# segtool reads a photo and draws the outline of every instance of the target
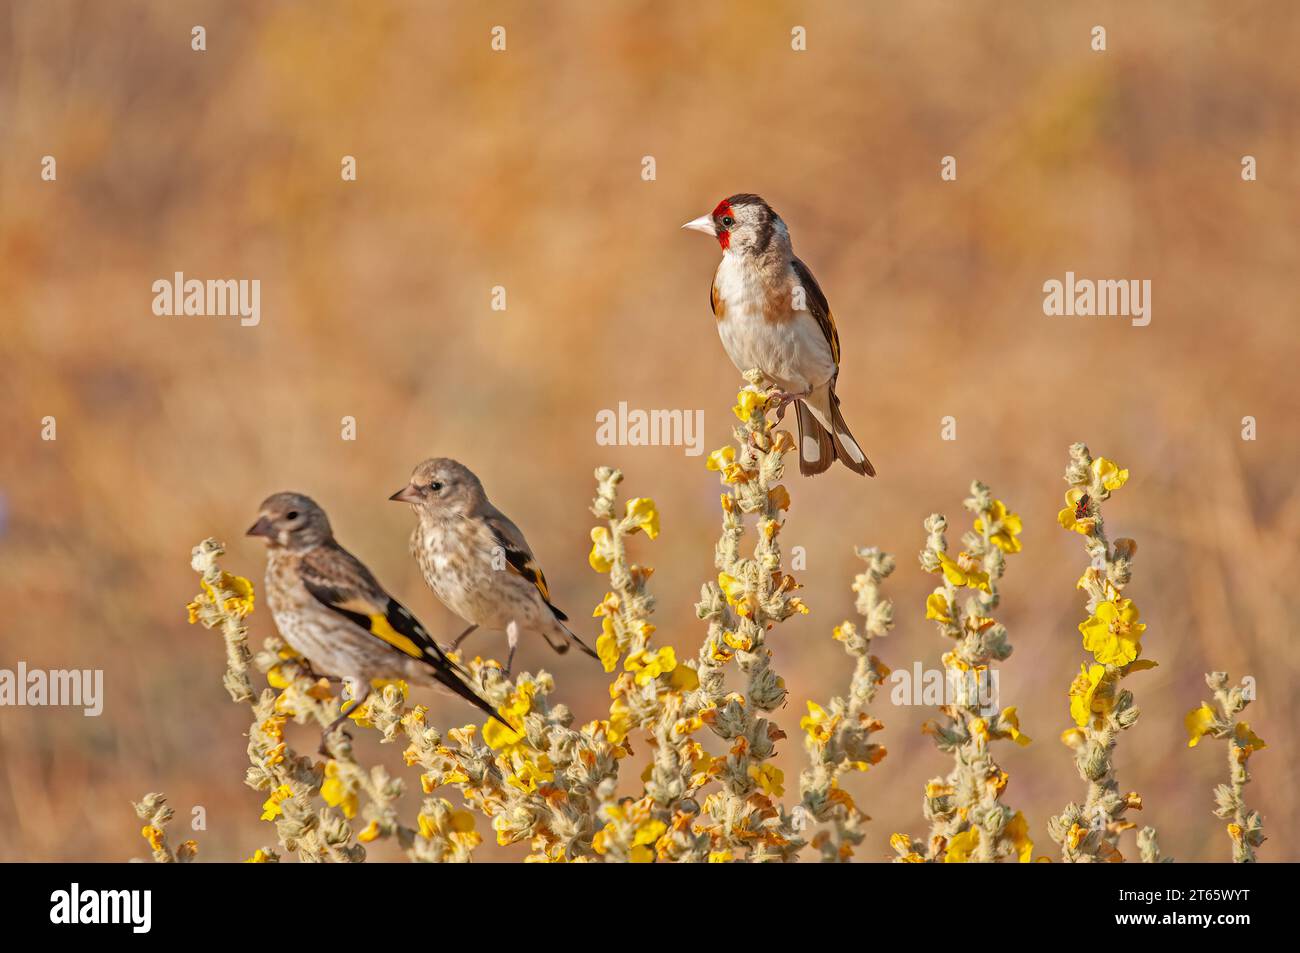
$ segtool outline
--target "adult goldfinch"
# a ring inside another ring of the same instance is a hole
[[[876,472],[846,425],[834,390],[840,363],[839,337],[827,300],[808,267],[794,254],[788,229],[776,212],[757,194],[737,194],[721,201],[711,213],[681,226],[715,236],[723,252],[710,292],[710,302],[724,348],[739,371],[759,369],[782,393],[779,417],[789,402],[796,401],[801,474],[810,475],[824,472],[836,458],[857,474],[874,476]]]
[[[453,643],[453,649],[479,626],[506,631],[509,649],[506,672],[510,672],[520,632],[539,632],[556,652],[567,652],[571,641],[592,657],[598,656],[565,625],[567,616],[553,604],[547,583],[520,529],[489,501],[478,477],[462,464],[449,458],[428,459],[416,466],[407,485],[389,499],[409,503],[419,519],[410,539],[411,550],[428,585],[442,602],[470,625]]]

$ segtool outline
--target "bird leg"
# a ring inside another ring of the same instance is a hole
[[[451,650],[455,651],[463,641],[479,627],[478,624],[472,624],[467,628],[451,643]]]
[[[330,758],[332,754],[328,746],[329,736],[347,720],[352,712],[368,698],[371,690],[369,680],[351,679],[346,679],[354,694],[359,690],[362,694],[356,695],[355,703],[344,711],[342,700],[340,704],[340,715],[326,727],[322,733],[321,742],[318,751],[323,757]],[[357,685],[363,686],[358,690]]]
[[[506,630],[508,642],[509,650],[507,662],[504,673],[508,677],[511,671],[518,641],[519,628],[517,623],[513,619],[508,625]]]
[[[778,401],[775,421],[778,425],[782,422],[789,404],[796,400],[807,398],[812,392],[811,388],[803,393],[795,393],[779,391],[774,395]]]

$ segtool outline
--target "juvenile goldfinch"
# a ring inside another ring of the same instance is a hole
[[[460,672],[411,613],[386,592],[367,568],[335,540],[326,514],[310,497],[284,491],[266,498],[257,519],[246,535],[265,538],[267,551],[266,590],[268,603],[281,636],[320,673],[343,678],[358,706],[369,695],[372,679],[401,678],[418,685],[442,686],[503,723],[492,707],[464,682]],[[342,723],[348,714],[341,714],[324,732],[325,737]]]
[[[593,658],[599,657],[564,624],[567,616],[552,603],[547,583],[520,529],[489,501],[478,477],[466,467],[453,459],[429,459],[416,466],[408,484],[389,499],[409,503],[419,519],[411,537],[411,551],[433,593],[453,612],[470,624],[453,644],[453,649],[480,626],[507,632],[509,650],[506,673],[511,669],[520,631],[539,632],[556,652],[566,652],[571,641]]]
[[[757,368],[783,393],[777,419],[781,418],[789,401],[796,401],[801,474],[812,475],[825,471],[836,458],[857,474],[875,476],[875,470],[845,424],[834,389],[840,364],[839,336],[826,298],[808,267],[793,252],[788,228],[773,209],[757,194],[737,194],[721,201],[711,213],[681,226],[715,236],[724,252],[710,291],[710,302],[725,351],[741,372]]]

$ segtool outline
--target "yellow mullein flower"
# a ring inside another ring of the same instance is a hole
[[[1032,862],[1034,843],[1029,837],[1027,821],[1022,812],[1017,811],[1004,829],[1005,836],[1011,840],[1017,851],[1020,864]]]
[[[357,810],[358,800],[355,791],[351,791],[340,776],[340,770],[337,762],[332,760],[327,763],[325,770],[325,776],[320,789],[320,796],[328,805],[340,808],[346,817],[351,818],[355,816]]]
[[[633,524],[629,532],[644,530],[649,538],[653,541],[659,535],[660,527],[660,518],[653,499],[640,497],[626,501],[626,519]]]
[[[271,821],[282,814],[281,803],[290,797],[292,793],[288,785],[282,784],[273,791],[263,805],[263,812],[260,819],[266,821]]]
[[[334,696],[327,680],[322,677],[307,690],[305,694],[309,697],[319,701],[329,700]]]
[[[633,841],[634,845],[653,845],[667,830],[667,825],[663,821],[655,820],[647,820],[637,827]]]
[[[604,598],[593,610],[592,617],[611,616],[618,610],[620,603],[619,597],[614,592],[607,592]]]
[[[159,851],[163,849],[163,831],[158,827],[151,825],[147,825],[141,828],[141,835],[150,845],[154,851]]]
[[[1084,495],[1084,491],[1080,488],[1073,488],[1065,494],[1066,507],[1059,511],[1057,519],[1059,524],[1065,529],[1074,531],[1083,535],[1091,535],[1095,528],[1097,520],[1095,516],[1086,516],[1080,519],[1077,515],[1077,508]]]
[[[223,571],[221,575],[220,586],[234,593],[225,599],[221,606],[226,613],[238,619],[242,619],[254,611],[254,586],[248,579]],[[215,605],[217,597],[215,589],[204,580],[200,580],[202,590],[208,601]],[[192,602],[187,606],[189,622],[193,625],[199,618],[200,602]]]
[[[611,569],[614,552],[610,531],[604,527],[594,527],[590,532],[590,537],[593,545],[588,557],[590,566],[597,572],[606,574]]]
[[[1139,619],[1139,612],[1132,600],[1125,598],[1100,603],[1092,616],[1077,627],[1083,636],[1083,647],[1093,653],[1097,661],[1103,664],[1124,665],[1134,661],[1141,652],[1140,638],[1146,627]]]
[[[945,553],[939,551],[940,570],[948,582],[955,586],[966,586],[990,592],[988,573],[976,570],[963,570],[960,565]]]
[[[282,740],[284,727],[287,721],[286,717],[282,715],[273,715],[261,723],[259,727],[261,731],[270,737],[278,741]]]
[[[1080,844],[1088,833],[1088,829],[1076,823],[1074,823],[1067,834],[1067,842],[1071,850],[1077,850]]]
[[[1014,705],[1003,709],[999,717],[999,726],[998,736],[1008,736],[1019,745],[1025,746],[1031,743],[1031,739],[1020,731],[1017,709]]]
[[[825,744],[831,737],[839,721],[839,716],[832,716],[818,704],[810,700],[806,702],[809,713],[800,720],[800,728],[805,731],[810,738],[820,744]]]
[[[287,688],[290,683],[284,674],[281,666],[276,665],[267,670],[266,676],[268,684],[273,688],[280,690]]]
[[[707,863],[729,863],[733,861],[734,857],[730,850],[710,852],[707,859]]]
[[[1266,743],[1254,733],[1246,722],[1238,722],[1234,728],[1234,743],[1236,747],[1236,755],[1239,761],[1245,761],[1253,751],[1266,747]]]
[[[943,593],[939,592],[934,592],[926,598],[926,620],[932,619],[944,624],[950,624],[954,621],[951,616],[951,609]]]
[[[729,604],[735,606],[745,593],[745,586],[743,581],[721,571],[718,576],[718,584]]]
[[[1016,537],[1022,532],[1022,520],[1017,514],[1009,512],[1003,502],[994,499],[991,511],[992,522],[999,528],[989,536],[991,541],[1006,553],[1017,553],[1021,551],[1021,544]],[[985,529],[982,518],[976,518],[973,525],[976,532],[983,533]]]
[[[980,835],[979,828],[973,827],[956,835],[949,839],[944,859],[944,863],[963,863],[968,862],[980,843]]]
[[[768,763],[760,765],[751,765],[748,770],[749,775],[763,792],[771,796],[780,797],[784,795],[784,774],[780,769]]]
[[[260,848],[254,851],[253,855],[246,859],[244,863],[267,863],[271,862],[269,853]]]
[[[735,462],[736,456],[736,450],[734,446],[728,445],[712,452],[706,460],[706,468],[720,473],[724,482],[733,485],[748,480],[749,476],[743,468]]]
[[[612,701],[606,732],[611,745],[619,745],[627,736],[634,726],[631,717],[630,711],[622,697],[617,697]]]
[[[607,616],[602,621],[602,634],[596,639],[596,652],[603,666],[605,672],[612,672],[617,665],[621,652],[612,620]]]
[[[678,666],[673,646],[665,646],[660,649],[648,652],[642,651],[630,654],[623,664],[625,669],[636,673],[635,680],[638,685],[644,685],[664,674],[672,671]]]
[[[516,745],[508,754],[508,761],[513,770],[507,777],[507,782],[528,793],[536,792],[539,785],[553,782],[555,778],[554,765],[545,754],[540,754]]]
[[[734,463],[736,452],[734,446],[727,445],[710,453],[706,460],[706,468],[712,471],[722,471],[728,466]]]
[[[512,725],[519,725],[522,730],[524,716],[531,712],[531,702],[536,690],[534,683],[522,683],[512,692],[506,702],[499,710],[505,720]],[[483,740],[491,749],[497,750],[518,744],[524,740],[526,732],[509,728],[493,719],[489,719],[483,726]]]
[[[1196,747],[1202,738],[1213,730],[1216,722],[1216,714],[1207,703],[1203,703],[1197,708],[1192,710],[1185,716],[1184,723],[1189,736],[1188,747]]]
[[[377,820],[372,819],[366,827],[356,835],[359,842],[365,843],[369,843],[377,839],[381,836],[381,829]],[[423,815],[420,816],[421,826],[423,829]]]
[[[1076,748],[1086,740],[1086,733],[1079,728],[1071,728],[1063,731],[1059,737],[1062,743],[1072,748]]]
[[[1113,491],[1122,487],[1127,481],[1129,477],[1129,471],[1118,467],[1113,461],[1103,457],[1098,457],[1092,461],[1092,469],[1094,474],[1101,482],[1105,489]]]
[[[931,781],[926,784],[925,789],[925,796],[929,799],[933,799],[950,796],[955,793],[955,789],[951,786],[943,782]]]
[[[671,672],[668,682],[670,689],[681,692],[693,691],[699,687],[699,677],[697,671],[685,664],[677,665]]]
[[[354,721],[359,727],[366,728],[373,727],[373,723],[369,720],[370,708],[370,702],[366,701],[359,704],[354,701],[345,700],[344,704],[350,703],[352,706],[348,712],[348,718]]]
[[[763,395],[750,390],[741,390],[737,396],[737,404],[732,408],[735,415],[741,422],[747,422],[756,410],[766,406],[767,398]]]
[[[912,850],[912,842],[910,836],[900,833],[896,833],[890,836],[890,844],[899,855],[902,862],[909,863],[924,863],[924,857]]]
[[[1105,666],[1098,664],[1091,665],[1081,664],[1081,672],[1074,680],[1069,690],[1071,716],[1080,728],[1086,728],[1091,721],[1099,728],[1105,714],[1109,712],[1113,699],[1109,684],[1103,685],[1106,673]]]

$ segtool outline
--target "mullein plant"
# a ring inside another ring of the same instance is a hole
[[[680,660],[673,646],[655,644],[649,567],[631,561],[628,540],[639,533],[657,538],[660,518],[653,500],[639,496],[618,506],[619,471],[598,469],[589,565],[609,578],[609,591],[592,612],[601,629],[595,646],[606,671],[613,675],[609,716],[577,727],[566,705],[551,702],[555,680],[544,671],[505,678],[497,662],[457,659],[510,727],[494,721],[442,731],[428,724],[426,708],[409,704],[404,682],[377,683],[368,701],[348,712],[356,727],[376,730],[382,743],[404,743],[404,762],[418,769],[423,800],[413,825],[404,825],[396,809],[405,784],[378,767],[368,771],[356,762],[346,733],[330,733],[320,761],[297,753],[284,738],[288,721],[326,726],[348,702],[275,635],[255,654],[248,648],[246,620],[255,603],[252,583],[220,569],[220,544],[208,539],[193,551],[202,590],[189,607],[190,621],[221,632],[227,648],[225,683],[232,700],[251,706],[247,784],[267,794],[261,819],[274,823],[278,844],[304,861],[363,861],[368,843],[393,838],[412,861],[468,861],[481,841],[474,813],[487,817],[499,844],[529,843],[529,861],[790,861],[807,843],[802,834],[809,820],[830,825],[814,839],[825,859],[848,859],[866,820],[836,783],[844,771],[869,767],[885,755],[869,736],[881,726],[864,711],[887,671],[869,652],[870,641],[891,625],[891,605],[878,596],[879,582],[894,568],[888,556],[863,550],[869,568],[855,582],[863,630],[847,622],[835,631],[856,664],[849,697],[811,708],[805,723],[813,765],[800,780],[801,802],[790,811],[780,804],[785,779],[769,759],[784,734],[767,716],[785,701],[785,684],[773,670],[765,634],[781,621],[808,611],[782,568],[778,537],[790,497],[780,480],[793,439],[767,419],[773,396],[751,375],[736,404],[736,444],[709,456],[723,483],[723,528],[715,556],[718,578],[705,584],[697,610],[709,627],[697,659]],[[620,768],[638,735],[651,749],[639,797],[619,796]],[[160,823],[147,826],[157,859],[170,859]],[[741,553],[745,514],[755,517],[756,540],[751,555]],[[699,738],[709,733],[726,744],[725,754],[710,755]],[[248,860],[276,863],[278,850],[263,845]],[[743,679],[743,691],[729,691],[725,682],[732,667]],[[252,669],[264,673],[268,688],[255,691]],[[460,807],[443,795],[456,790]]]
[[[1031,741],[1020,729],[1016,707],[998,708],[996,663],[1006,660],[1013,652],[1006,628],[992,616],[999,604],[998,580],[1005,574],[1006,556],[1021,552],[1022,521],[977,480],[963,506],[974,515],[973,528],[962,536],[963,549],[954,557],[948,552],[946,517],[933,513],[924,523],[928,540],[918,559],[924,571],[940,576],[940,583],[926,599],[926,613],[952,647],[942,657],[944,672],[943,722],[927,722],[922,728],[955,763],[947,777],[931,779],[926,786],[922,812],[932,827],[926,844],[903,833],[890,838],[899,862],[1032,862],[1034,849],[1025,815],[1001,802],[1010,777],[992,757],[991,742],[1006,739],[1024,746]]]
[[[248,645],[246,617],[255,609],[254,590],[250,580],[222,571],[218,561],[225,550],[210,538],[193,549],[191,567],[200,575],[201,591],[188,606],[189,621],[221,632],[226,647],[227,669],[222,680],[233,702],[249,704],[253,718],[249,732],[247,785],[267,794],[261,819],[275,823],[279,843],[305,861],[355,862],[364,859],[364,848],[354,842],[349,818],[356,813],[357,793],[369,778],[352,757],[350,744],[344,734],[333,733],[331,757],[321,762],[295,752],[283,738],[288,720],[328,725],[334,716],[328,682],[311,678],[306,665],[278,636],[269,636],[255,663],[266,675],[268,687],[255,694],[250,673],[254,658]],[[258,862],[273,860],[273,851],[261,848],[248,859]],[[400,783],[384,780],[393,800],[400,792]],[[313,798],[319,795],[326,805],[317,810]]]
[[[640,496],[620,504],[621,472],[597,469],[589,564],[608,579],[608,590],[591,615],[600,622],[596,650],[612,680],[608,716],[578,726],[545,670],[506,678],[495,660],[455,659],[504,719],[443,730],[429,724],[425,706],[410,704],[405,683],[379,681],[361,706],[341,695],[275,634],[255,653],[249,649],[247,619],[256,604],[252,583],[220,568],[221,545],[207,539],[192,552],[202,589],[188,608],[190,621],[222,633],[226,652],[225,688],[251,712],[246,783],[264,794],[261,819],[273,825],[275,842],[253,850],[249,862],[280,862],[281,850],[309,863],[364,861],[368,845],[389,840],[414,861],[468,862],[481,842],[478,814],[486,819],[499,845],[528,844],[530,862],[675,862],[792,861],[810,844],[825,862],[850,861],[869,820],[839,784],[846,773],[879,764],[886,750],[871,738],[882,726],[867,710],[889,672],[870,649],[893,625],[893,607],[880,588],[895,568],[892,557],[873,549],[857,550],[866,565],[853,584],[862,623],[842,622],[833,632],[855,664],[847,695],[808,705],[800,724],[808,758],[793,807],[783,806],[784,778],[771,759],[784,734],[770,716],[787,699],[784,683],[773,670],[767,635],[792,616],[809,612],[782,564],[779,536],[791,499],[781,481],[793,438],[768,418],[774,395],[753,374],[737,397],[735,443],[710,454],[706,465],[722,479],[722,532],[715,550],[716,579],[703,585],[696,613],[708,626],[697,657],[680,659],[673,646],[656,642],[650,567],[631,560],[633,536],[658,537],[661,519],[653,500]],[[1000,708],[980,691],[997,687],[992,667],[1012,653],[1005,628],[993,618],[1006,556],[1020,552],[1021,520],[977,481],[965,505],[975,518],[955,558],[948,552],[945,517],[931,515],[920,565],[941,580],[926,602],[926,614],[952,646],[945,656],[944,723],[924,726],[955,767],[928,784],[922,810],[932,829],[927,843],[896,833],[890,842],[902,862],[1029,861],[1034,853],[1025,816],[1001,803],[1009,777],[990,756],[991,741],[1006,739],[1027,745],[1014,708]],[[1125,809],[1140,807],[1138,795],[1119,796],[1109,759],[1118,735],[1138,714],[1118,680],[1143,667],[1137,609],[1123,596],[1135,547],[1131,540],[1106,541],[1098,505],[1127,480],[1127,472],[1075,445],[1067,477],[1071,487],[1060,523],[1084,536],[1093,563],[1079,583],[1088,595],[1089,618],[1079,627],[1095,664],[1085,664],[1069,695],[1077,726],[1066,733],[1090,790],[1084,806],[1071,805],[1049,825],[1067,860],[1117,860]],[[1264,744],[1236,716],[1248,699],[1212,674],[1219,711],[1204,705],[1187,716],[1193,744],[1206,735],[1230,740],[1232,783],[1215,792],[1239,860],[1252,860],[1262,837],[1259,816],[1242,803],[1247,757]],[[406,782],[357,762],[347,733],[331,732],[318,759],[295,751],[286,740],[287,723],[327,726],[341,709],[383,743],[401,743],[406,766],[417,769],[421,801],[410,825],[398,813]],[[173,814],[161,795],[149,794],[136,806],[154,861],[193,861],[194,841],[171,848],[164,831]],[[649,755],[635,795],[624,794],[634,743]],[[1136,837],[1143,860],[1162,860],[1153,829]],[[744,553],[745,517],[752,516],[754,547]],[[266,688],[254,689],[254,670],[265,676]]]
[[[881,595],[881,584],[895,569],[894,557],[875,549],[857,549],[857,554],[866,564],[866,569],[857,575],[852,587],[857,596],[855,608],[863,618],[861,627],[847,620],[834,628],[833,636],[855,662],[847,697],[834,696],[825,707],[809,699],[806,714],[799,723],[805,734],[804,745],[811,766],[801,773],[799,786],[804,823],[817,822],[827,825],[810,840],[825,862],[848,862],[864,837],[867,817],[838,783],[846,771],[865,770],[884,759],[887,750],[870,737],[884,725],[867,711],[889,670],[871,651],[873,638],[886,635],[893,626],[893,603]]]
[[[1227,672],[1213,672],[1206,675],[1206,683],[1214,694],[1215,706],[1204,702],[1186,715],[1185,723],[1189,736],[1188,747],[1194,747],[1206,736],[1227,742],[1229,784],[1216,786],[1214,815],[1228,821],[1227,832],[1232,844],[1232,855],[1234,863],[1252,863],[1257,860],[1256,850],[1263,842],[1262,818],[1258,811],[1248,809],[1244,800],[1244,788],[1249,781],[1248,760],[1253,752],[1267,746],[1252,730],[1247,722],[1236,719],[1249,703],[1250,697],[1244,686],[1230,686]]]
[[[189,863],[197,857],[198,847],[194,840],[188,840],[174,848],[169,844],[165,829],[174,816],[173,810],[167,806],[165,797],[156,793],[150,793],[145,795],[142,801],[133,805],[139,819],[145,822],[140,834],[150,846],[152,860],[159,863]]]
[[[1108,540],[1100,506],[1127,482],[1130,473],[1105,457],[1093,458],[1086,444],[1071,445],[1064,479],[1070,485],[1057,521],[1064,529],[1080,534],[1091,562],[1076,586],[1085,593],[1087,618],[1078,625],[1083,649],[1090,654],[1069,689],[1070,714],[1076,724],[1062,733],[1061,740],[1073,749],[1079,774],[1088,786],[1084,804],[1071,803],[1049,822],[1049,834],[1060,845],[1065,862],[1118,862],[1124,859],[1120,849],[1121,834],[1137,825],[1126,817],[1128,809],[1141,810],[1143,800],[1137,792],[1120,793],[1112,759],[1119,733],[1133,726],[1140,714],[1130,691],[1120,686],[1123,679],[1158,664],[1141,656],[1144,628],[1137,605],[1122,594],[1130,582],[1137,545],[1133,539]],[[1138,836],[1139,855],[1144,862],[1162,860],[1155,831],[1148,826]]]
[[[771,667],[771,652],[766,643],[768,632],[792,616],[810,611],[794,593],[800,586],[793,577],[783,572],[779,535],[792,499],[782,482],[785,456],[795,447],[789,431],[778,431],[768,416],[773,394],[760,386],[761,375],[751,370],[732,410],[740,424],[733,431],[735,443],[711,452],[706,464],[721,480],[722,529],[715,551],[716,579],[704,583],[696,611],[708,628],[696,662],[701,693],[707,704],[700,716],[713,734],[727,745],[727,753],[712,760],[708,771],[721,785],[704,800],[706,819],[700,828],[712,837],[711,862],[790,860],[805,844],[800,834],[804,819],[786,811],[779,800],[784,794],[784,773],[771,762],[776,743],[787,736],[768,716],[786,700],[785,682]],[[756,539],[750,555],[742,552],[745,516],[754,517]],[[733,666],[744,682],[742,691],[727,690],[727,669]]]

